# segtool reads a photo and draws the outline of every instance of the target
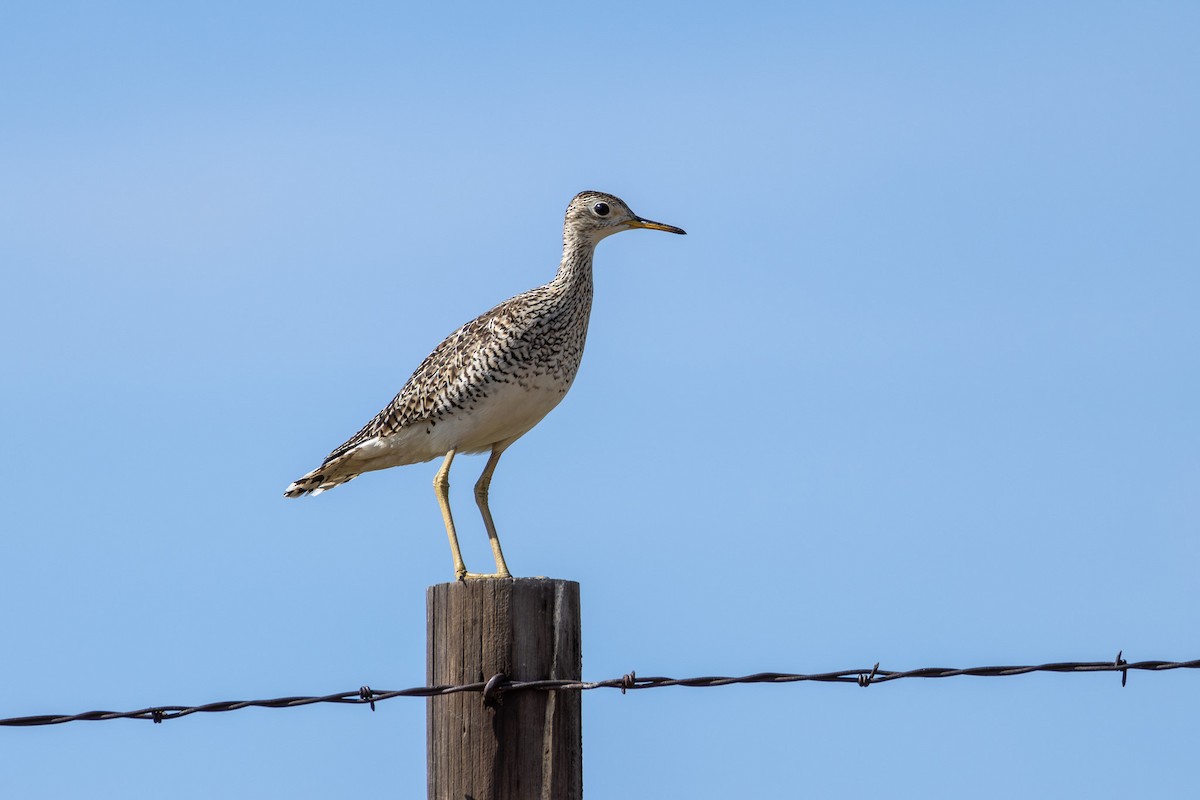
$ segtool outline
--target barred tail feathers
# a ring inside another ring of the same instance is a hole
[[[287,498],[293,498],[308,495],[316,496],[325,491],[347,482],[357,476],[356,474],[344,475],[331,475],[327,464],[306,474],[289,485],[283,494]]]

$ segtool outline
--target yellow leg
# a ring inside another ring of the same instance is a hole
[[[506,565],[488,502],[488,494],[493,472],[501,455],[512,441],[497,444],[493,446],[489,459],[480,477],[475,486],[475,496],[485,524],[494,556],[496,568],[496,574],[487,577],[506,578],[512,577]]]
[[[450,544],[456,577],[460,580],[465,578],[468,574],[462,558],[449,502],[449,484],[448,475],[456,450],[452,448],[446,455],[442,465],[436,475],[433,483],[445,525]]]

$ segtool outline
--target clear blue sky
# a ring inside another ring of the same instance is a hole
[[[558,262],[563,208],[584,187],[618,193],[641,215],[687,228],[688,237],[627,232],[599,246],[591,333],[581,374],[567,401],[504,457],[493,485],[493,506],[513,571],[582,583],[585,676],[729,674],[1106,659],[1200,657],[1200,199],[1200,11],[1194,3],[612,4],[27,4],[7,9],[0,31],[0,411],[1,717],[420,685],[424,679],[424,587],[453,577],[427,464],[368,476],[317,498],[285,502],[280,492],[382,407],[443,335],[500,300],[550,279]],[[1198,673],[1112,675],[911,681],[870,688],[810,685],[585,695],[585,785],[588,798],[1145,796],[1194,792]],[[424,796],[425,702],[398,698],[377,707],[250,710],[155,724],[128,721],[0,731],[0,794],[24,798]],[[453,478],[468,566],[485,568],[490,555],[468,491],[484,460],[459,458]]]

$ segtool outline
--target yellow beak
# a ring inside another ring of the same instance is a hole
[[[685,235],[687,232],[680,228],[657,222],[640,218],[635,218],[627,223],[629,228],[641,228],[664,231],[676,234]]]

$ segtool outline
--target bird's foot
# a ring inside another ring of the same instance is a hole
[[[489,574],[469,573],[465,569],[456,573],[457,579],[461,581],[474,580],[501,579],[512,579],[512,575],[507,571]]]

